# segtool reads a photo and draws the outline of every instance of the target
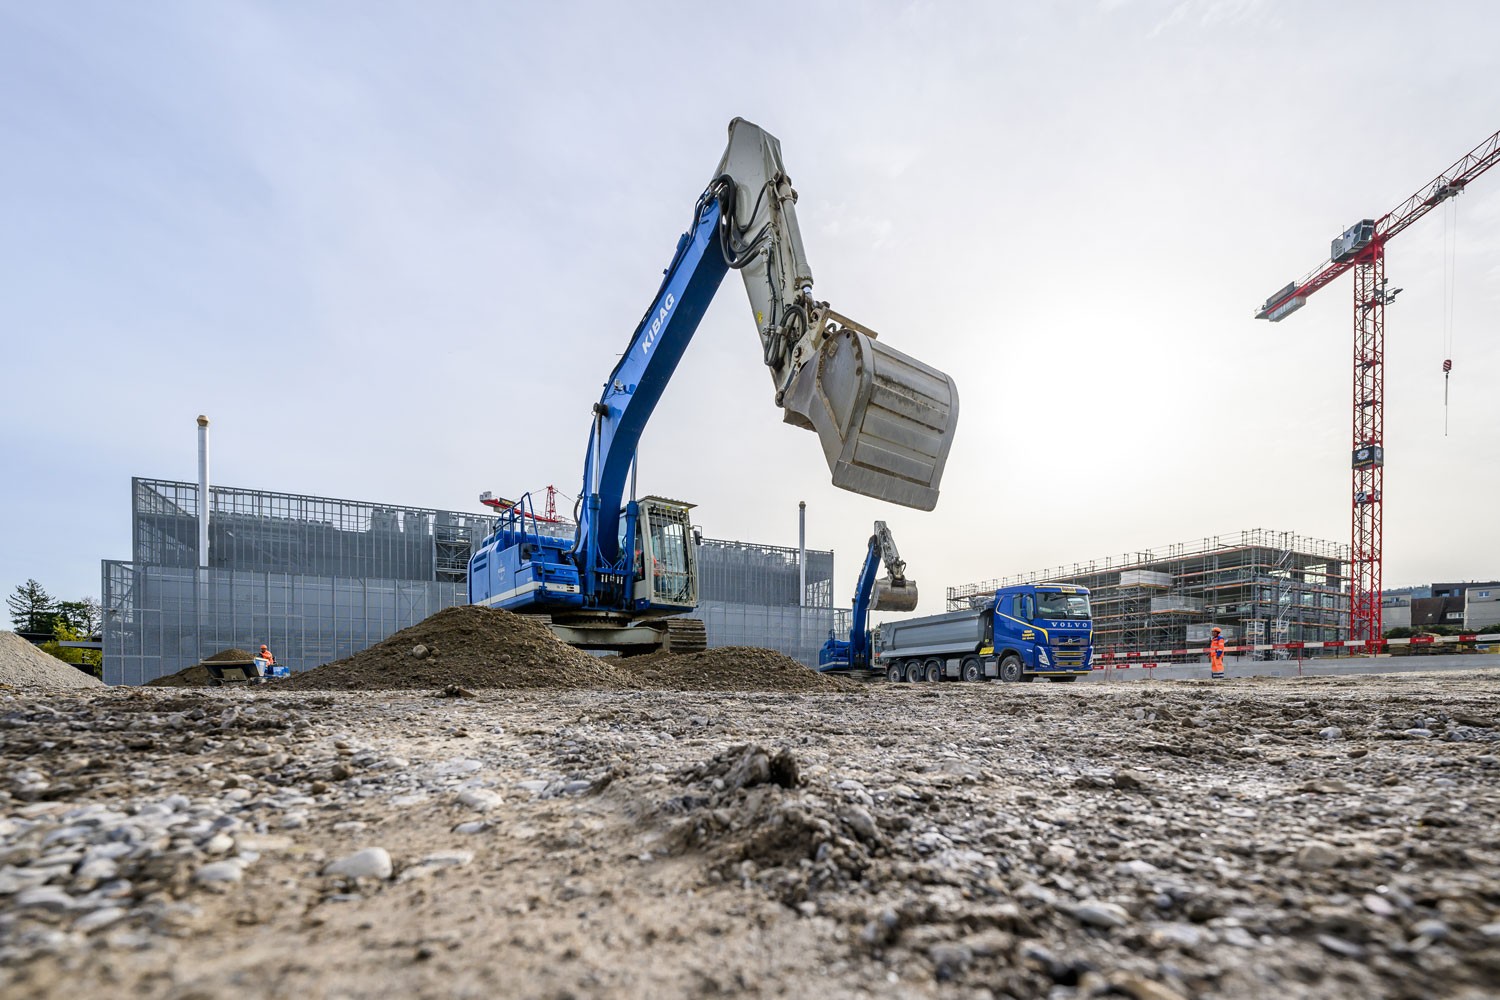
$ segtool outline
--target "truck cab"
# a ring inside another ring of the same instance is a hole
[[[1092,670],[1092,622],[1088,588],[1066,584],[1036,584],[1000,588],[994,596],[990,649],[986,656],[994,662],[996,673],[1002,680],[1029,680],[1038,676],[1069,681]],[[1015,676],[1015,664],[1006,664],[1010,656],[1019,661],[1020,676]]]

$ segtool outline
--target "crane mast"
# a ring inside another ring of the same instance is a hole
[[[1500,134],[1499,130],[1381,218],[1362,220],[1331,241],[1329,259],[1298,280],[1291,282],[1268,298],[1254,316],[1277,323],[1302,307],[1308,297],[1350,269],[1355,272],[1353,295],[1353,390],[1350,585],[1350,639],[1363,640],[1369,650],[1379,650],[1382,639],[1383,491],[1384,444],[1383,419],[1385,380],[1385,308],[1401,289],[1388,290],[1385,269],[1385,244],[1443,202],[1454,197],[1500,159]]]

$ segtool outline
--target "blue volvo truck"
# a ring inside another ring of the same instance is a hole
[[[1025,682],[1041,676],[1056,681],[1072,681],[1092,670],[1092,622],[1089,593],[1085,587],[1066,584],[1042,583],[1003,587],[973,607],[943,614],[882,623],[872,636],[875,653],[870,667],[893,682],[999,679],[1008,682]]]

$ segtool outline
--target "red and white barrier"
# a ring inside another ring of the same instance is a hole
[[[1333,648],[1361,649],[1378,653],[1383,648],[1407,645],[1421,646],[1500,641],[1500,634],[1462,634],[1454,636],[1415,636],[1408,638],[1384,640],[1344,640],[1307,642],[1301,641],[1265,644],[1225,646],[1224,653]],[[1154,662],[1155,658],[1170,656],[1197,656],[1206,654],[1207,650],[1205,646],[1196,648],[1125,652],[1104,652],[1095,654],[1093,669],[1125,669],[1135,666],[1148,669],[1178,664]]]

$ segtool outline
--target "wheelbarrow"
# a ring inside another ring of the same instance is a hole
[[[289,676],[289,668],[283,665],[272,663],[261,657],[256,657],[249,660],[202,661],[201,665],[210,673],[210,686],[220,686],[233,683],[245,683],[262,684],[270,680]]]

